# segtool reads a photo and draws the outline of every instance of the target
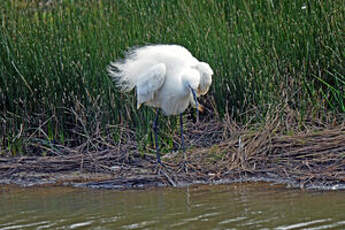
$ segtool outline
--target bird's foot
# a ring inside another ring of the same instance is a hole
[[[164,168],[166,168],[165,164],[163,164],[159,159],[156,163],[155,167],[154,168],[154,173],[160,175],[160,171]]]
[[[180,162],[178,169],[178,173],[179,172],[182,170],[186,173],[188,174],[190,170],[188,169],[192,169],[194,168],[192,164],[187,160],[182,160],[184,161]]]
[[[173,167],[171,163],[164,162],[164,164],[160,159],[156,161],[155,171],[153,172],[158,173],[159,173],[159,170],[162,169],[171,170]]]
[[[169,176],[169,170],[167,166],[160,161],[157,161],[157,162],[154,172],[159,176],[164,176],[167,180],[170,185],[174,187],[178,186],[177,185],[177,183],[173,180],[171,176]]]

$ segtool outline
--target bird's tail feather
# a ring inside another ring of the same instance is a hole
[[[116,62],[112,62],[108,65],[107,70],[108,74],[115,82],[117,87],[123,92],[128,92],[132,90],[135,86],[135,81],[133,81],[126,72],[126,63],[124,63],[120,61]]]

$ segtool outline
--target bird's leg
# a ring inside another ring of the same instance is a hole
[[[157,109],[156,115],[153,126],[154,133],[155,137],[155,142],[156,152],[157,164],[158,162],[161,166],[162,165],[160,157],[159,149],[158,140],[158,133],[157,135],[158,129],[158,122],[159,114],[159,110]]]
[[[168,183],[174,187],[176,187],[176,183],[175,182],[161,167],[161,166],[165,168],[164,164],[161,162],[159,149],[158,140],[158,123],[159,113],[159,109],[157,109],[156,116],[154,121],[153,128],[155,136],[156,154],[157,160],[158,172],[159,176],[161,173],[165,176],[168,181]]]
[[[195,90],[191,87],[190,86],[191,92],[192,92],[196,107],[197,114],[197,118],[196,119],[197,123],[199,123],[199,114],[198,105],[198,101],[197,96]]]
[[[184,140],[183,129],[183,116],[181,112],[180,115],[180,124],[181,138],[181,142],[182,150],[184,155],[183,166],[186,172],[187,173],[188,173],[188,169],[186,163],[187,165],[187,158],[185,150]]]
[[[181,144],[184,155],[184,160],[186,160],[185,146],[184,143],[183,127],[183,117],[181,112],[180,114],[180,123],[181,139]]]

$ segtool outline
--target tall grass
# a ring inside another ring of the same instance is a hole
[[[264,119],[271,106],[285,101],[292,108],[303,114],[310,110],[321,114],[326,108],[334,113],[345,112],[344,102],[345,76],[344,8],[342,0],[324,1],[285,1],[219,0],[183,1],[102,0],[84,1],[80,0],[38,1],[13,0],[0,2],[0,113],[1,125],[0,154],[9,150],[14,154],[22,151],[28,138],[35,138],[48,143],[52,141],[68,145],[76,145],[98,128],[102,129],[107,125],[117,125],[136,129],[138,138],[148,140],[153,112],[146,108],[136,112],[134,95],[121,95],[107,76],[105,69],[109,62],[122,57],[128,47],[157,43],[175,43],[185,46],[198,58],[208,62],[215,71],[214,82],[207,98],[220,116],[229,111],[232,117],[245,123],[247,119],[246,115],[255,108],[256,120]],[[175,122],[172,118],[163,129],[174,129]]]

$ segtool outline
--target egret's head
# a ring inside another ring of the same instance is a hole
[[[212,69],[208,63],[204,62],[200,62],[194,67],[199,70],[201,74],[205,74],[211,76],[215,73],[213,71]]]
[[[199,86],[197,90],[199,95],[204,95],[207,93],[212,82],[212,76],[214,72],[213,71],[209,64],[204,62],[200,62],[194,67],[199,71],[200,75],[200,81]]]

